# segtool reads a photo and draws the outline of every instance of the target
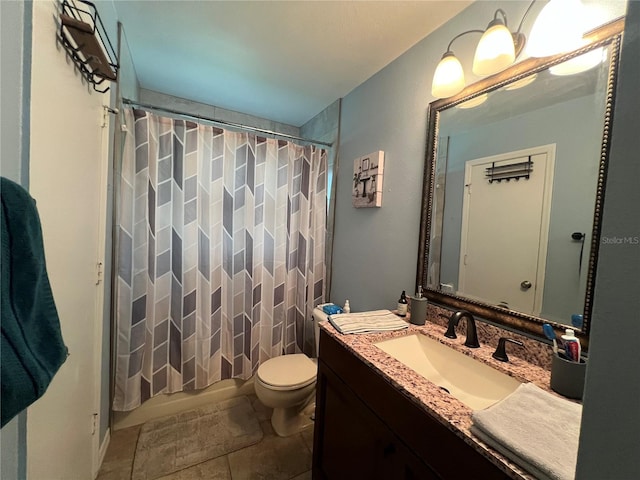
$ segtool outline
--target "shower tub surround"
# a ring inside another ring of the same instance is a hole
[[[552,393],[549,386],[550,372],[541,366],[547,363],[544,359],[545,355],[551,356],[550,347],[546,348],[549,352],[535,346],[532,351],[527,352],[530,343],[539,343],[529,339],[524,349],[517,347],[509,349],[509,363],[504,363],[491,358],[499,337],[488,339],[484,334],[485,330],[478,321],[481,348],[471,349],[464,346],[465,334],[461,331],[458,338],[454,340],[444,337],[445,327],[434,322],[440,323],[437,316],[432,316],[439,308],[435,307],[430,310],[425,326],[410,325],[406,330],[355,335],[342,335],[327,322],[321,323],[322,329],[394,387],[402,392],[412,402],[424,410],[511,477],[517,479],[530,479],[534,478],[505,457],[489,447],[470,433],[472,410],[411,369],[378,348],[373,344],[381,341],[417,333],[423,334],[513,377],[522,383],[531,382],[543,389]],[[517,354],[532,358],[536,362],[531,362],[521,358]],[[508,337],[513,337],[508,331]]]

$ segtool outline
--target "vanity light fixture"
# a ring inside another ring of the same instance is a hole
[[[439,98],[444,98],[452,96],[463,90],[465,86],[465,81],[463,69],[460,62],[449,48],[437,66],[432,83],[432,96]]]
[[[432,84],[432,95],[437,98],[444,98],[455,95],[464,89],[465,81],[462,66],[451,50],[451,46],[456,39],[471,33],[481,33],[482,35],[475,52],[472,70],[474,74],[481,76],[491,75],[499,72],[511,65],[522,51],[526,40],[524,34],[520,33],[523,22],[536,0],[532,0],[524,15],[516,32],[511,32],[508,27],[506,13],[501,9],[495,10],[494,17],[485,30],[469,30],[455,36],[450,42],[446,51],[436,69]]]
[[[469,30],[457,35],[452,39],[435,72],[432,85],[432,95],[437,98],[444,98],[455,95],[465,88],[464,72],[460,63],[451,50],[451,46],[456,39],[470,33],[483,33],[475,51],[472,70],[475,75],[484,76],[496,74],[513,64],[527,43],[526,52],[529,57],[545,57],[569,52],[584,46],[583,32],[588,30],[588,25],[593,18],[589,18],[591,11],[584,6],[581,0],[550,0],[541,10],[532,27],[528,41],[521,32],[522,25],[536,0],[532,0],[524,14],[516,31],[512,33],[508,27],[506,13],[501,9],[495,10],[494,17],[485,30]],[[593,67],[599,63],[596,59],[597,53],[584,55],[564,64],[552,68],[551,73],[555,75],[568,75],[581,72]]]
[[[584,43],[583,34],[587,21],[587,11],[580,0],[551,0],[543,8],[536,19],[530,32],[528,44],[526,50],[527,54],[532,57],[544,57],[569,52],[581,47]]]
[[[474,74],[481,76],[491,75],[501,71],[514,63],[516,55],[516,42],[519,43],[519,50],[521,50],[524,42],[524,35],[518,32],[512,34],[506,26],[506,13],[501,9],[497,9],[494,15],[494,19],[489,23],[476,48],[474,57],[472,70]],[[498,18],[500,13],[503,18]]]

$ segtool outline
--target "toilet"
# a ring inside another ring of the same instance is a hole
[[[258,398],[264,405],[273,409],[271,423],[276,434],[283,437],[289,436],[299,432],[313,422],[312,418],[315,408],[315,392],[317,373],[317,359],[312,359],[304,354],[290,354],[269,359],[260,365],[254,378],[255,392]],[[316,348],[319,352],[319,322],[327,319],[327,315],[319,307],[313,310],[314,331]]]

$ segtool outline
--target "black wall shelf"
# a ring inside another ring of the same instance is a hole
[[[97,92],[104,93],[110,89],[98,87],[106,81],[117,81],[118,65],[117,56],[94,4],[85,0],[63,0],[60,9],[60,25],[58,38],[73,61],[88,83],[90,83]]]

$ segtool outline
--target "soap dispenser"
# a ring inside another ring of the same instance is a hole
[[[350,305],[348,298],[345,302],[343,309],[343,313],[347,314],[351,312]]]
[[[408,301],[406,297],[406,292],[407,291],[403,290],[399,299],[397,303],[397,315],[404,318],[407,315],[408,311]]]

